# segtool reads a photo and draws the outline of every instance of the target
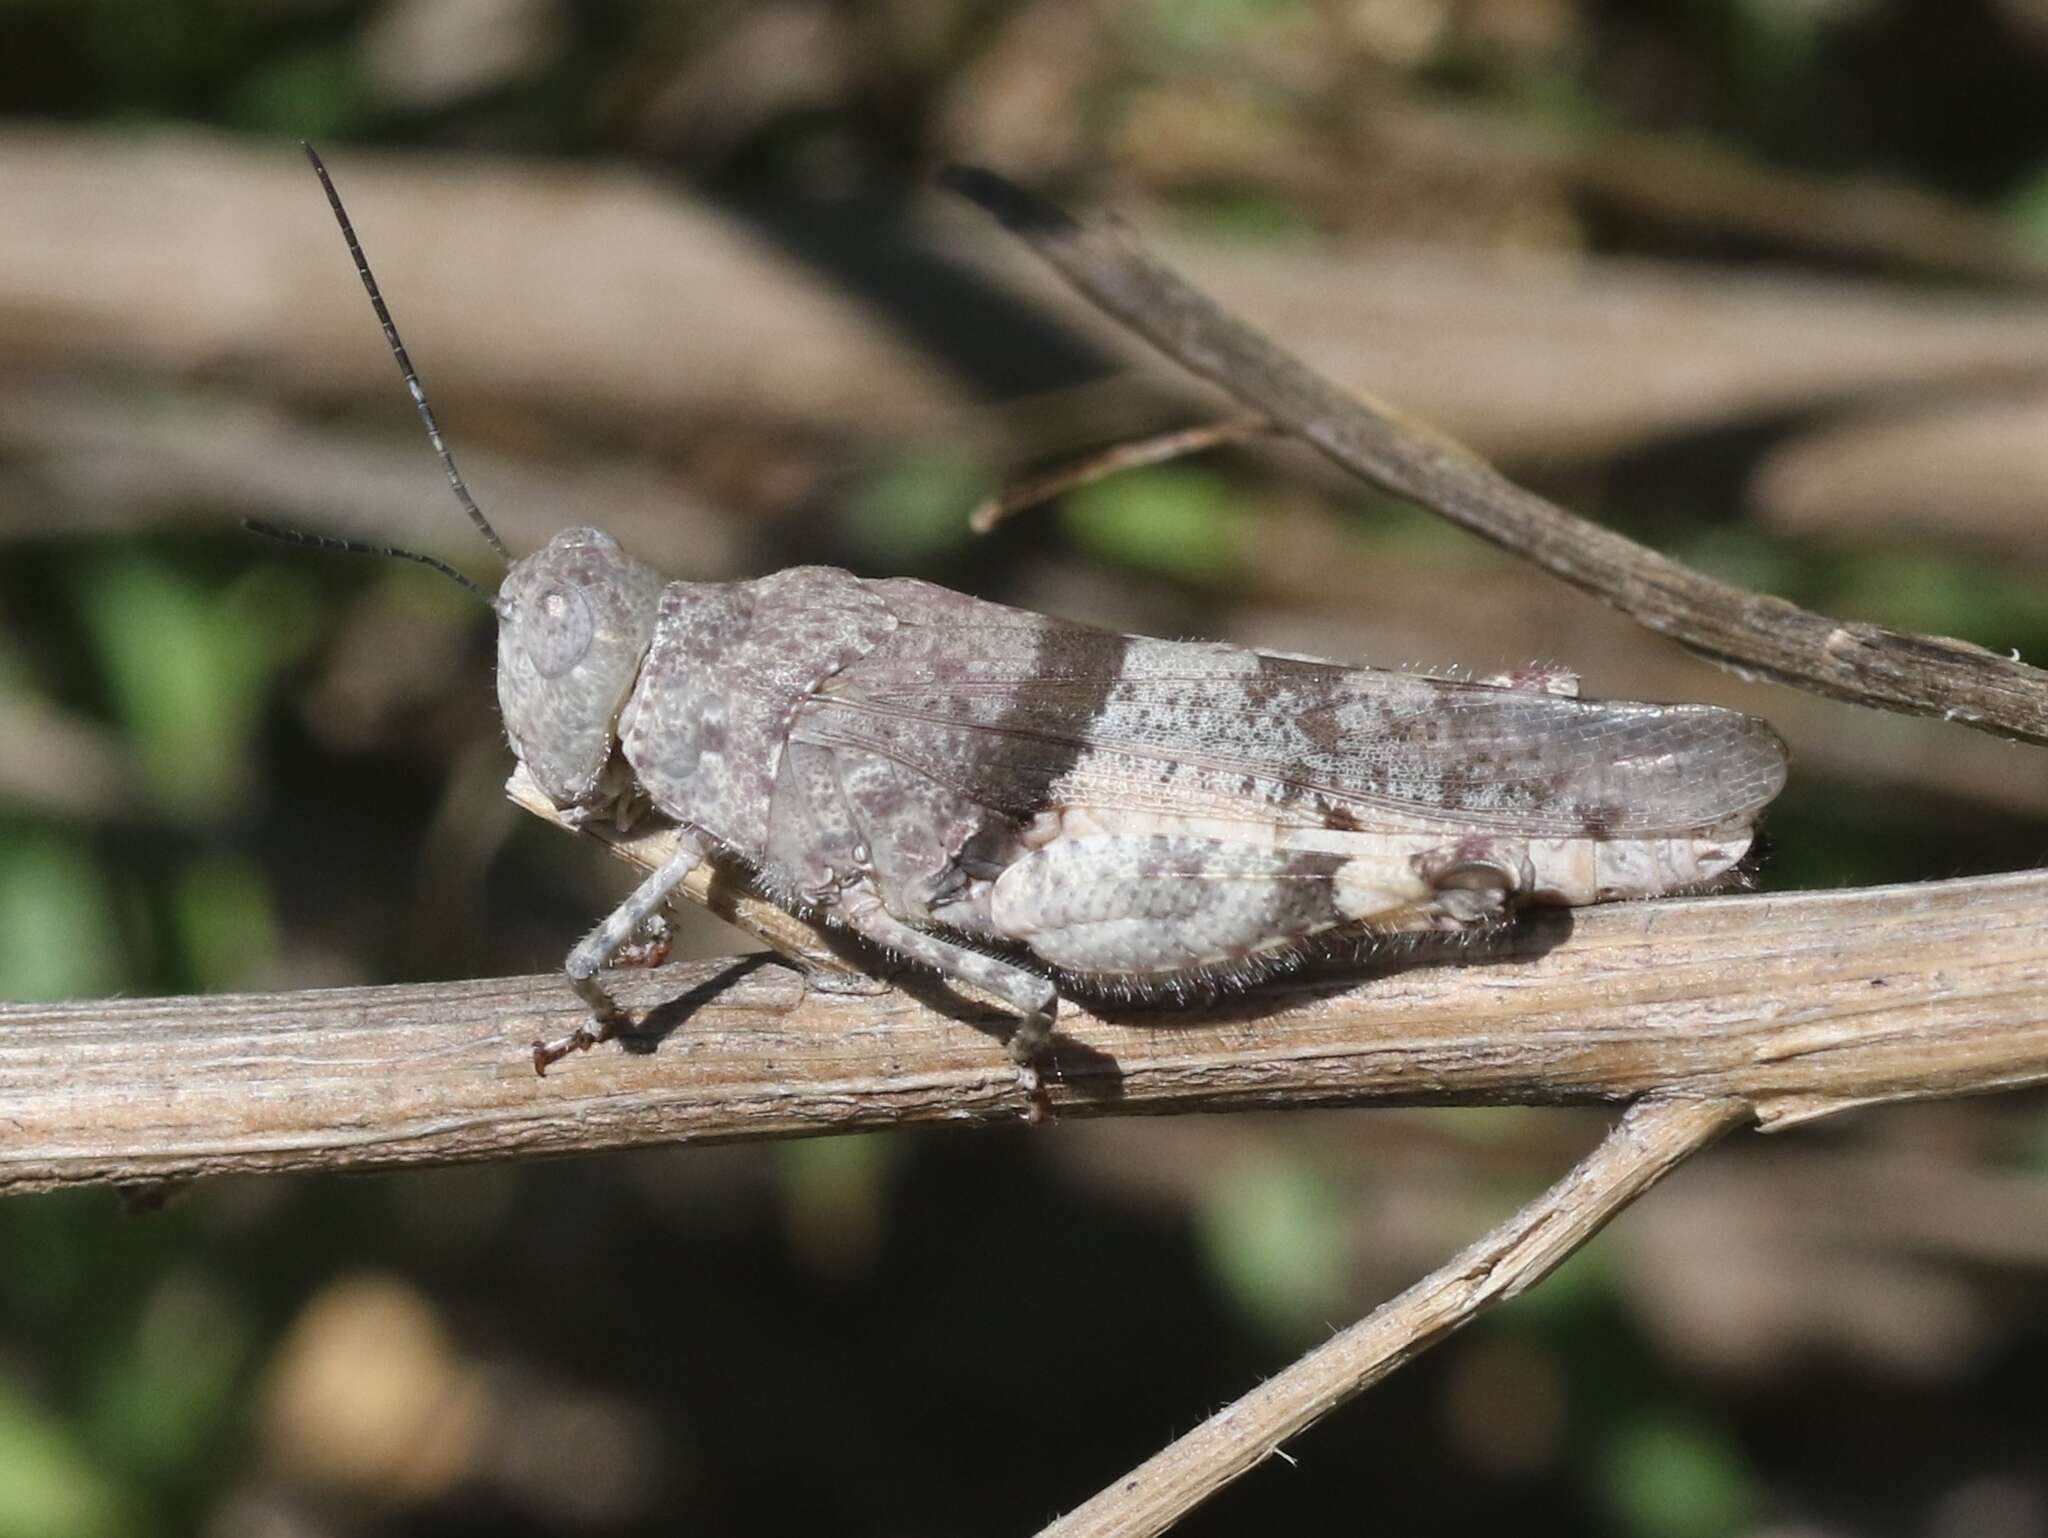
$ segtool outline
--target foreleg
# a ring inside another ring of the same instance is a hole
[[[534,1044],[534,1061],[538,1074],[571,1052],[587,1048],[610,1037],[630,1020],[600,979],[600,971],[636,943],[636,938],[654,924],[665,902],[706,856],[705,843],[685,830],[673,854],[569,954],[564,970],[570,985],[591,1010],[592,1022],[561,1038]]]

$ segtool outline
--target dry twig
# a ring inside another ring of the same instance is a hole
[[[1050,471],[1014,483],[977,505],[968,516],[969,527],[976,533],[985,535],[1016,513],[1125,471],[1165,462],[1272,432],[1271,425],[1257,418],[1202,424],[1117,443]]]
[[[1497,1303],[1508,1300],[1541,1280],[1647,1188],[1743,1119],[1744,1111],[1737,1101],[1647,1099],[1632,1105],[1599,1146],[1550,1189],[1422,1280],[1220,1411],[1075,1510],[1042,1530],[1039,1538],[1150,1538],[1263,1461],[1288,1440]]]
[[[1329,381],[1196,290],[1124,233],[1103,222],[1084,222],[985,171],[954,168],[947,183],[1000,218],[1087,298],[1192,371],[1366,480],[1443,515],[1618,607],[1645,625],[1719,661],[1799,687],[1861,704],[1954,720],[2002,735],[2048,744],[2048,673],[1956,640],[1832,619],[1707,576],[1563,509],[1509,481],[1477,456],[1385,407]]]
[[[1391,967],[1366,979],[1299,976],[1206,1011],[1062,1015],[1053,1102],[1067,1116],[1370,1104],[1628,1101],[1648,1095],[1737,1100],[1766,1126],[1816,1116],[1851,1103],[1980,1092],[2048,1080],[2047,872],[1859,891],[1686,900],[1537,915],[1475,964]],[[1021,1112],[1012,1068],[994,1034],[1008,1018],[923,989],[809,987],[777,965],[747,961],[685,965],[618,982],[628,1006],[652,1011],[641,1052],[606,1047],[533,1077],[529,1043],[571,1029],[582,1009],[558,976],[262,995],[0,1006],[0,1192],[233,1173],[361,1169],[681,1141],[795,1136],[937,1122],[1013,1122]],[[777,921],[727,890],[708,895],[766,928]],[[624,840],[620,851],[639,862],[659,857],[659,835]]]

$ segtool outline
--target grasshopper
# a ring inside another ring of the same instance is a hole
[[[1477,682],[1214,645],[1111,634],[906,579],[873,580],[814,565],[736,583],[669,582],[596,528],[569,528],[515,561],[466,489],[328,172],[306,147],[428,436],[467,515],[510,567],[491,600],[499,622],[497,692],[510,748],[568,821],[630,821],[651,806],[679,827],[676,852],[569,954],[564,971],[591,1020],[569,1036],[534,1046],[537,1070],[628,1025],[603,975],[636,950],[693,867],[715,857],[742,865],[773,902],[992,994],[1016,1012],[1008,1048],[1034,1095],[1062,987],[1143,999],[1249,982],[1338,937],[1482,931],[1526,904],[1579,905],[1701,888],[1729,875],[1752,845],[1758,814],[1786,782],[1785,745],[1764,721],[1719,707],[1583,700],[1570,674],[1537,671]],[[403,556],[476,586],[431,557],[288,533],[301,542]]]

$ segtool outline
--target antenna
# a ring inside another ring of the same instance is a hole
[[[334,536],[315,534],[286,528],[259,520],[244,518],[241,525],[249,532],[281,542],[326,551],[380,557],[392,557],[414,562],[437,572],[472,592],[488,604],[494,602],[493,595],[479,584],[446,562],[433,556],[396,547],[372,545]]]
[[[308,141],[300,145],[320,181],[389,346],[414,401],[432,447],[446,470],[450,485],[473,524],[508,565],[513,561],[508,549],[474,501],[441,434],[436,419],[333,182],[319,154]],[[439,568],[470,586],[475,585],[435,560],[400,550],[379,550],[314,536],[299,536],[296,542],[363,553],[391,554]],[[292,539],[289,532],[263,526],[255,531]]]

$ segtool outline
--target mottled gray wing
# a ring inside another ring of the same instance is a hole
[[[919,583],[876,583],[909,622],[805,702],[793,727],[798,737],[877,752],[1016,818],[1056,805],[1083,805],[1368,830],[1461,828],[1546,835],[1660,836],[1689,834],[1752,815],[1784,785],[1785,747],[1765,722],[1720,708],[1590,701],[1258,654],[1229,646],[1124,638],[946,594],[943,606]]]

